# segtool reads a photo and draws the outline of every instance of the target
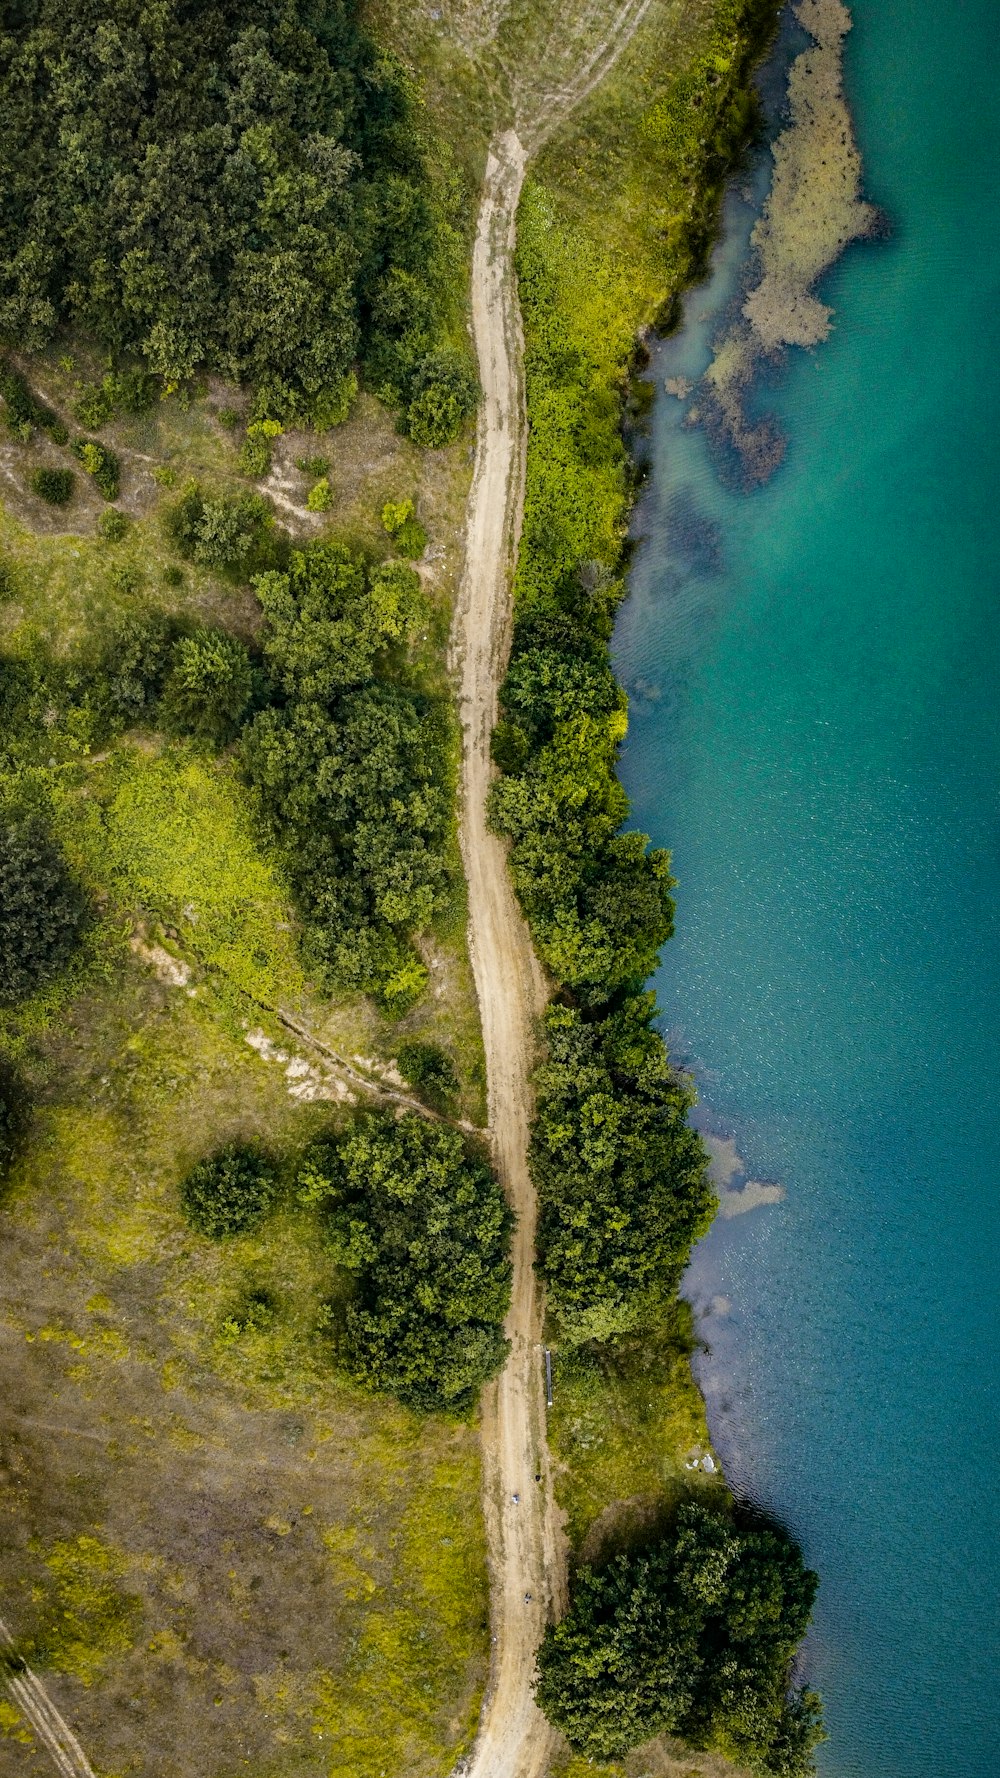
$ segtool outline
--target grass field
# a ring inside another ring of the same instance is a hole
[[[488,1605],[475,1424],[423,1418],[346,1385],[334,1368],[322,1310],[337,1282],[310,1217],[287,1201],[256,1234],[218,1245],[194,1234],[181,1216],[178,1181],[203,1152],[233,1137],[256,1137],[292,1167],[295,1155],[364,1091],[331,1058],[340,1054],[376,1090],[405,1035],[446,1046],[460,1073],[462,1115],[484,1121],[483,1055],[465,941],[463,891],[422,941],[432,985],[399,1026],[361,996],[324,996],[302,963],[290,890],[234,761],[152,733],[130,733],[98,755],[71,726],[59,724],[26,775],[96,913],[75,964],[30,1003],[0,1015],[0,1044],[22,1069],[34,1104],[29,1139],[5,1191],[0,1228],[0,1592],[6,1617],[104,1778],[445,1774],[473,1731],[486,1670]],[[162,510],[190,474],[217,492],[247,491],[233,431],[218,415],[238,395],[212,387],[188,405],[170,397],[147,416],[111,422],[101,433],[123,460],[121,506],[134,521],[120,542],[97,534],[103,503],[80,476],[71,506],[54,514],[28,491],[31,469],[60,457],[57,446],[3,440],[1,651],[8,657],[71,656],[119,614],[149,606],[254,637],[260,614],[251,591],[176,560],[163,529]],[[278,520],[301,538],[330,532],[387,551],[379,515],[386,499],[413,496],[430,541],[420,567],[432,613],[418,655],[425,684],[446,686],[444,651],[460,561],[470,444],[420,453],[365,396],[334,434],[280,437],[270,478]],[[80,348],[29,366],[33,386],[62,413],[98,368]],[[0,1773],[9,1778],[48,1770],[48,1757],[11,1704],[0,1712]],[[311,478],[295,459],[324,456],[336,503],[320,520],[304,511]]]

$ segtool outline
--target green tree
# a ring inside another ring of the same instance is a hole
[[[232,1143],[201,1161],[190,1171],[181,1184],[181,1198],[187,1220],[201,1233],[217,1240],[242,1233],[258,1225],[274,1205],[278,1189],[278,1177],[272,1162],[254,1144]]]
[[[251,699],[254,681],[253,670],[247,649],[238,639],[223,632],[200,628],[195,634],[181,638],[174,647],[172,667],[163,694],[164,713],[168,723],[182,731],[221,745],[232,739]]]
[[[464,1408],[503,1361],[507,1346],[501,1329],[510,1294],[509,1243],[512,1219],[498,1183],[486,1164],[468,1151],[457,1132],[409,1114],[398,1120],[373,1114],[359,1119],[343,1139],[319,1144],[306,1159],[298,1180],[302,1202],[319,1208],[332,1252],[356,1280],[355,1295],[347,1307],[343,1338],[344,1357],[358,1380],[422,1408]]]
[[[59,852],[36,820],[0,821],[0,1004],[23,1000],[67,961],[78,939],[84,916],[84,898]]]
[[[821,1736],[818,1701],[813,1694],[789,1690],[796,1647],[807,1629],[817,1582],[789,1537],[772,1527],[730,1520],[698,1504],[681,1506],[672,1530],[649,1546],[618,1555],[599,1571],[584,1567],[575,1575],[569,1612],[546,1635],[539,1651],[537,1697],[542,1708],[575,1749],[593,1760],[615,1758],[656,1734],[674,1733],[697,1747],[714,1747],[762,1777],[801,1778],[813,1770],[812,1750]]]

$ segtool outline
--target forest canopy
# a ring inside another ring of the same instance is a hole
[[[427,410],[452,412],[461,359],[446,346],[446,309],[461,248],[445,207],[448,182],[431,178],[412,94],[400,68],[368,39],[346,0],[83,0],[24,0],[4,7],[0,29],[0,340],[36,351],[65,323],[91,334],[113,357],[139,353],[151,370],[174,382],[202,367],[256,388],[258,411],[305,414],[319,423],[342,413],[345,381],[360,358],[376,391],[395,404],[415,400],[423,427]]]

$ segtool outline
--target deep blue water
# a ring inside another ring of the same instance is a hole
[[[1000,155],[997,147],[1000,29],[996,0],[857,0],[846,65],[868,188],[896,225],[891,242],[855,246],[824,283],[837,331],[815,354],[795,354],[764,396],[789,435],[788,459],[767,488],[748,495],[724,484],[703,433],[682,428],[683,405],[661,391],[664,376],[704,371],[713,316],[732,292],[750,212],[734,195],[713,284],[690,295],[684,332],[657,348],[652,480],[637,514],[641,542],[615,648],[633,706],[623,772],[638,824],[674,851],[679,923],[656,981],[674,1054],[696,1073],[706,1127],[733,1137],[752,1177],[782,1182],[786,1201],[718,1224],[696,1255],[688,1282],[711,1353],[700,1366],[714,1437],[733,1485],[789,1523],[823,1578],[807,1671],[825,1695],[829,1740],[818,1757],[825,1778],[995,1778],[1000,1771],[1000,1055],[1000,451]]]

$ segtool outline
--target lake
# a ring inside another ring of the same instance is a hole
[[[785,463],[763,490],[738,491],[663,379],[703,374],[718,317],[735,290],[754,208],[734,191],[711,282],[688,295],[684,330],[656,347],[651,476],[635,517],[640,543],[616,637],[616,663],[632,699],[623,773],[637,824],[673,850],[678,926],[656,982],[673,1055],[696,1075],[701,1128],[733,1140],[748,1177],[782,1185],[785,1199],[718,1222],[694,1257],[687,1285],[708,1350],[697,1369],[731,1485],[788,1523],[823,1580],[806,1672],[824,1694],[829,1737],[817,1760],[827,1778],[993,1778],[1000,1769],[1000,1421],[996,1365],[1000,1332],[1000,542],[1000,253],[1000,192],[995,117],[1000,78],[1000,20],[990,0],[857,0],[846,73],[871,198],[890,215],[892,239],[852,247],[819,291],[836,310],[834,335],[813,354],[795,353],[754,400],[778,416],[789,442]]]

